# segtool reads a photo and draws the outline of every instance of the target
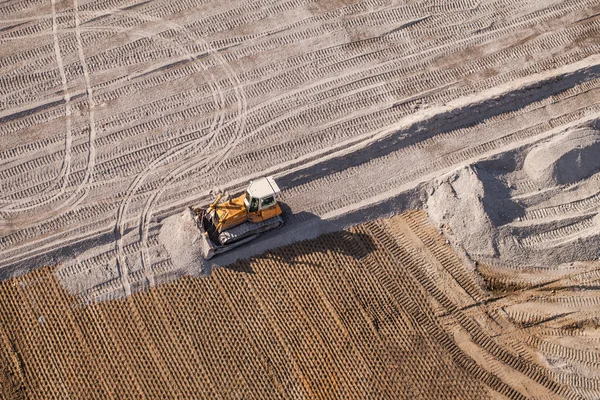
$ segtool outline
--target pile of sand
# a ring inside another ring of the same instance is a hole
[[[531,179],[546,187],[558,185],[571,184],[589,177],[600,170],[600,131],[592,128],[582,128],[575,130],[569,131],[535,147],[526,157],[524,165],[524,170]]]
[[[462,247],[473,260],[499,259],[509,265],[556,267],[561,264],[598,259],[600,255],[600,206],[596,199],[600,194],[600,184],[595,184],[600,168],[600,134],[598,130],[587,127],[564,132],[545,142],[518,150],[510,157],[482,162],[464,167],[439,178],[430,183],[425,204],[429,217],[450,239],[456,247]],[[517,181],[526,182],[533,178],[537,184],[530,192],[516,191],[510,182]]]
[[[426,208],[430,218],[434,223],[443,228],[449,228],[454,234],[455,239],[460,243],[468,243],[469,252],[476,254],[490,256],[497,256],[494,240],[496,231],[493,221],[486,211],[484,206],[485,192],[485,187],[473,166],[468,166],[441,177],[434,181],[429,191],[429,196],[426,203]]]
[[[196,228],[196,223],[190,210],[186,209],[183,213],[171,216],[164,220],[158,236],[159,242],[165,247],[169,254],[176,270],[187,274],[198,275],[209,275],[211,271],[211,266],[203,257],[203,250],[200,230]]]

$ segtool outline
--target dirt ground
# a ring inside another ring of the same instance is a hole
[[[200,382],[189,376],[169,389],[168,358],[151,335],[182,332],[194,325],[153,328],[138,303],[159,312],[176,290],[208,290],[216,304],[233,299],[216,283],[227,278],[244,285],[261,274],[233,273],[254,257],[269,271],[267,251],[353,227],[370,238],[383,228],[386,245],[368,255],[384,253],[402,273],[405,256],[420,258],[410,263],[414,280],[355,288],[351,296],[391,296],[380,311],[401,319],[417,342],[407,345],[400,329],[382,342],[400,350],[425,344],[427,354],[440,355],[439,367],[413,379],[429,387],[441,376],[453,380],[457,396],[596,398],[600,397],[597,272],[600,248],[600,5],[597,0],[361,0],[327,1],[295,0],[198,1],[178,0],[4,0],[0,4],[0,276],[5,292],[40,281],[64,302],[73,328],[59,331],[75,341],[73,355],[100,351],[84,339],[93,336],[80,318],[102,327],[96,319],[107,315],[138,339],[162,395],[176,397]],[[186,206],[208,204],[218,192],[241,193],[250,179],[273,174],[282,190],[284,228],[206,263],[185,248],[186,235],[176,224]],[[273,373],[269,356],[260,364],[271,380],[260,383],[236,368],[236,387],[213,382],[204,395],[246,396],[230,390],[272,383],[282,397],[326,397],[327,391],[353,387],[362,395],[394,393],[396,383],[374,385],[360,380],[380,372],[383,379],[404,370],[392,359],[377,359],[385,374],[359,349],[347,360],[302,359],[286,347],[286,367]],[[106,377],[97,393],[120,398],[110,387],[125,387],[143,362],[127,358],[128,379],[115,376],[112,354],[125,345],[117,338],[102,335],[105,344],[99,378],[70,377],[75,368],[53,359],[34,380],[68,379],[55,395],[66,397]],[[28,345],[12,343],[16,333],[1,320],[3,393],[39,395],[22,368],[32,368],[16,348],[59,345],[61,335],[49,328]],[[444,237],[461,259],[446,272],[438,253],[416,243],[425,216]],[[40,295],[21,287],[11,310],[36,314]],[[306,325],[276,339],[288,343],[297,335],[317,334],[318,323],[307,317]],[[207,361],[195,341],[177,351],[194,353],[186,372]],[[423,296],[425,320],[415,319],[421,302],[395,299],[403,290]],[[284,257],[275,264],[280,286],[296,264]],[[322,365],[335,365],[321,384],[303,375]],[[124,396],[148,396],[146,381],[140,380]],[[346,324],[340,319],[335,326],[339,348],[345,348]],[[240,332],[252,325],[238,309],[234,327]],[[260,310],[275,310],[283,300],[271,294]],[[368,222],[416,208],[427,213]],[[320,248],[310,258],[341,257],[335,250]],[[366,369],[343,376],[348,360]],[[136,320],[119,322],[120,312],[138,315]],[[304,308],[302,296],[285,306]],[[403,394],[421,396],[416,385]],[[224,357],[215,368],[229,371]],[[108,315],[110,307],[131,307]]]
[[[320,229],[305,229],[315,218],[329,221],[381,202],[460,166],[548,137],[555,128],[595,118],[598,100],[598,4],[594,1],[416,1],[281,2],[263,1],[214,3],[155,0],[148,2],[115,1],[5,2],[0,5],[2,54],[0,61],[0,155],[1,219],[0,266],[3,277],[14,276],[43,264],[65,265],[60,275],[72,290],[94,298],[99,291],[118,296],[185,274],[201,273],[200,269],[177,272],[157,240],[163,219],[180,212],[187,205],[208,203],[217,189],[239,192],[254,177],[272,173],[280,184],[288,211],[285,234],[299,239]],[[286,242],[284,237],[256,246],[261,251]]]
[[[4,398],[210,398],[341,398],[472,399],[495,398],[575,398],[576,387],[561,378],[570,374],[553,375],[536,362],[541,353],[538,349],[574,351],[568,344],[559,344],[547,336],[551,330],[549,323],[515,325],[512,314],[500,311],[513,301],[513,295],[491,296],[482,290],[470,268],[447,245],[444,238],[428,223],[425,212],[419,211],[368,223],[289,246],[214,271],[210,277],[189,277],[121,299],[84,306],[79,297],[67,294],[51,268],[43,268],[0,285],[1,353],[4,361],[3,386],[14,392]]]

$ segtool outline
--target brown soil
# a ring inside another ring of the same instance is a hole
[[[542,368],[490,336],[496,316],[471,314],[472,309],[486,310],[480,303],[487,298],[466,268],[427,221],[424,212],[410,212],[388,220],[381,220],[279,249],[256,258],[218,269],[208,278],[189,277],[119,300],[86,305],[64,291],[50,267],[4,282],[0,287],[1,355],[11,370],[3,376],[13,393],[4,397],[15,400],[22,392],[28,398],[294,398],[386,398],[467,399],[495,397],[525,398],[535,390],[552,398],[552,393],[565,393],[566,388],[554,382]]]

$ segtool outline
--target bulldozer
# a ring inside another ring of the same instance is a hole
[[[283,225],[282,210],[276,199],[281,191],[272,176],[258,179],[250,182],[246,191],[238,197],[222,201],[224,194],[219,194],[214,202],[206,208],[189,208],[201,234],[202,245],[203,249],[202,254],[205,259],[209,259],[218,254],[225,252],[249,242],[265,232],[278,228]]]

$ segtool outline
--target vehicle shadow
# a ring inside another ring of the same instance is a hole
[[[264,260],[272,260],[286,264],[291,267],[299,265],[320,268],[324,267],[320,255],[334,253],[340,256],[360,260],[377,249],[371,236],[349,229],[345,229],[312,213],[302,212],[295,214],[290,214],[290,209],[283,205],[283,216],[285,223],[283,227],[268,233],[241,248],[214,258],[222,268],[242,273],[254,274],[255,272],[252,267],[253,262]]]

